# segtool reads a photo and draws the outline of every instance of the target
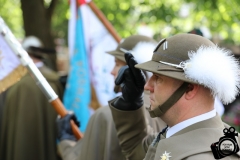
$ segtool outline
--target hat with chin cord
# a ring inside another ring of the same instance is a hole
[[[147,62],[139,64],[134,67],[144,70],[157,74],[166,76],[183,81],[184,82],[173,94],[167,101],[153,110],[149,110],[151,117],[157,117],[162,115],[173,105],[177,102],[186,91],[188,89],[189,83],[199,84],[210,89],[213,97],[217,97],[225,104],[232,102],[235,98],[238,93],[238,89],[240,85],[239,71],[239,67],[238,62],[232,55],[230,51],[219,47],[209,40],[201,36],[190,34],[178,34],[168,38],[161,40],[155,49],[151,60]]]

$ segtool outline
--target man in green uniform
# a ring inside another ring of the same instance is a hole
[[[69,125],[69,120],[72,116],[67,116],[64,118],[58,120],[59,130],[59,139],[61,140],[59,146],[60,152],[64,160],[122,160],[126,159],[122,153],[117,136],[116,130],[113,121],[109,106],[105,106],[107,107],[102,107],[97,110],[90,119],[90,120],[83,138],[76,142],[74,139],[73,135],[69,133],[71,129]],[[157,44],[156,41],[148,37],[139,35],[135,35],[127,38],[120,43],[116,49],[117,50],[107,52],[115,57],[115,65],[111,73],[114,77],[116,79],[118,72],[121,67],[126,65],[124,57],[124,50],[132,50],[137,58],[138,63],[147,61],[145,60],[150,60],[152,54],[151,53]],[[145,123],[149,125],[148,131],[159,131],[167,125],[158,118],[151,119],[147,112],[146,114],[146,118],[144,114],[144,119]],[[149,105],[149,101],[147,98],[144,104]],[[115,91],[119,91],[118,87],[115,87]],[[145,93],[145,98],[147,93]],[[142,153],[142,158],[144,155]]]
[[[0,148],[0,160],[55,160],[61,159],[60,158],[57,153],[56,141],[57,139],[56,120],[57,114],[45,96],[30,75],[28,74],[20,79],[21,80],[8,89],[6,97],[4,104],[3,113],[3,118],[1,127]],[[62,87],[59,81],[59,77],[56,72],[52,71],[43,64],[42,59],[42,54],[38,48],[34,44],[38,41],[35,36],[32,40],[33,40],[33,44],[31,45],[32,41],[30,41],[30,44],[25,48],[28,52],[33,61],[43,75],[59,97],[63,95]]]
[[[109,102],[121,147],[127,159],[136,160],[142,159],[137,155],[144,152],[145,156],[144,160],[176,160],[185,159],[189,160],[218,159],[222,158],[227,159],[239,159],[239,138],[233,133],[237,140],[233,142],[227,141],[236,148],[229,153],[223,151],[224,143],[216,144],[226,131],[225,127],[230,127],[224,124],[214,108],[214,100],[216,96],[224,103],[230,103],[236,96],[240,85],[239,70],[239,65],[229,51],[219,48],[209,40],[201,36],[190,34],[177,34],[177,35],[161,40],[153,52],[152,60],[138,65],[131,53],[126,53],[125,58],[129,68],[121,68],[116,83],[122,85],[122,95],[114,99]],[[146,124],[143,117],[143,103],[142,94],[144,89],[150,91],[150,101],[149,112],[152,117],[159,117],[169,125],[156,136],[148,132]],[[146,83],[143,75],[140,69],[152,72],[153,76]],[[230,131],[235,131],[232,127]]]

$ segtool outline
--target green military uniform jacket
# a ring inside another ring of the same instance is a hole
[[[212,143],[218,142],[220,137],[224,136],[223,134],[224,124],[221,120],[219,116],[216,116],[207,120],[196,123],[176,133],[172,136],[166,139],[162,133],[158,140],[156,136],[151,130],[145,129],[149,127],[145,122],[143,117],[144,113],[144,107],[134,111],[122,111],[115,108],[111,105],[116,99],[114,99],[109,102],[113,117],[114,122],[116,126],[118,138],[123,151],[127,159],[132,160],[162,160],[167,157],[163,155],[168,155],[169,160],[178,160],[182,159],[189,160],[211,160],[215,159],[213,155],[210,147]],[[222,159],[240,159],[240,156],[236,154],[232,155]],[[119,117],[123,117],[124,115],[124,119]],[[238,142],[239,145],[239,139]]]
[[[85,133],[83,138],[76,143],[72,141],[66,140],[61,141],[59,145],[59,149],[62,156],[63,160],[124,160],[126,159],[122,153],[117,136],[117,134],[109,106],[107,106],[98,109],[91,117]],[[165,123],[158,118],[154,119],[150,118],[149,114],[147,112],[145,120],[154,130],[159,131],[166,126]],[[144,102],[149,104],[149,100]],[[125,119],[125,116],[120,117]]]
[[[0,149],[0,159],[3,160],[56,160],[60,158],[57,154],[56,137],[57,139],[56,120],[57,114],[45,96],[36,84],[36,83],[28,73],[18,82],[8,89],[5,101],[2,124],[1,126]],[[58,80],[58,75],[51,70],[43,66],[39,68],[40,71],[58,95],[62,97],[63,92],[62,87]]]

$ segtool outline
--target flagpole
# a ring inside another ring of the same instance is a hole
[[[20,60],[23,66],[25,66],[28,70],[31,76],[36,82],[36,83],[42,91],[57,112],[61,117],[67,116],[67,112],[68,113],[63,104],[56,94],[55,92],[43,76],[31,59],[28,54],[17,40],[8,27],[4,22],[4,21],[0,16],[0,33],[4,38],[7,43]],[[81,133],[76,125],[72,119],[71,122],[72,130],[76,138],[79,139],[83,137],[83,134]]]
[[[92,10],[103,24],[111,35],[112,35],[117,42],[120,43],[121,39],[121,38],[117,33],[113,26],[112,25],[107,19],[103,13],[98,8],[93,1],[90,1],[88,4]]]

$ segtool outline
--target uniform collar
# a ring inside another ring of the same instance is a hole
[[[216,116],[216,109],[213,109],[212,111],[205,113],[195,117],[189,119],[179,123],[171,127],[168,127],[166,135],[166,138],[168,138],[175,134],[176,133],[189,126],[198,122],[200,122],[211,118],[215,116]]]

